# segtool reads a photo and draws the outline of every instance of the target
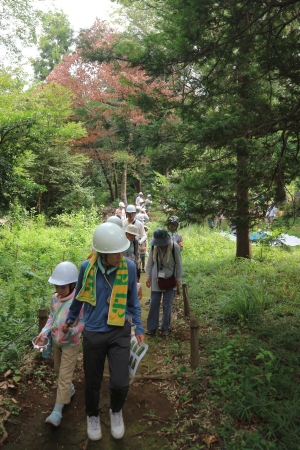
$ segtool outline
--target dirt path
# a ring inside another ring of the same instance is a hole
[[[166,396],[159,390],[159,383],[148,379],[139,379],[150,373],[154,373],[159,370],[159,365],[155,361],[155,346],[151,340],[146,338],[146,342],[149,344],[149,350],[139,366],[137,374],[139,380],[131,384],[127,400],[123,412],[125,427],[125,437],[120,440],[112,439],[110,432],[109,407],[109,392],[107,386],[107,374],[104,379],[102,385],[100,404],[102,409],[100,415],[102,427],[102,437],[101,441],[92,442],[87,439],[86,430],[86,415],[84,409],[84,377],[81,361],[77,366],[74,383],[76,392],[70,404],[64,407],[61,425],[57,428],[45,423],[45,419],[52,410],[55,400],[56,389],[53,385],[52,360],[41,360],[36,368],[36,373],[32,377],[19,384],[18,389],[11,393],[21,410],[18,416],[11,416],[5,427],[9,435],[3,446],[4,450],[55,450],[62,449],[71,450],[75,449],[90,450],[102,448],[106,450],[120,449],[125,450],[156,450],[168,444],[167,440],[160,432],[161,428],[169,423],[174,413],[173,407]],[[145,274],[142,274],[141,279],[143,289],[142,310],[143,322],[145,325],[148,309],[144,304],[149,297],[149,290],[145,286]]]

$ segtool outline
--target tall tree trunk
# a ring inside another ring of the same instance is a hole
[[[249,213],[248,182],[248,154],[246,145],[242,145],[238,150],[237,155],[237,210],[236,225],[237,227],[236,256],[250,259],[252,256],[252,251],[250,239],[249,222],[250,218]]]
[[[141,184],[141,180],[137,180],[137,191],[138,193],[141,192],[142,187]]]
[[[39,193],[37,197],[37,204],[36,206],[38,214],[42,213],[41,212],[42,195],[42,194],[43,193]]]
[[[122,173],[121,186],[121,200],[125,203],[123,204],[127,205],[127,162],[124,162]]]
[[[279,204],[285,202],[286,200],[286,193],[284,179],[284,171],[279,161],[276,171],[274,179],[276,188],[274,197],[274,201]]]
[[[114,187],[115,199],[119,197],[118,192],[118,179],[116,170],[116,166],[117,165],[113,164],[113,171]]]
[[[99,160],[98,160],[103,172],[105,178],[109,188],[111,201],[114,201],[115,199],[114,195],[114,191],[112,183],[108,175],[107,170],[103,161]]]

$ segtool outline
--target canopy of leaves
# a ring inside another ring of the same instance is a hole
[[[88,132],[88,136],[81,140],[81,149],[99,162],[103,171],[107,173],[107,181],[110,176],[109,172],[115,179],[117,166],[122,167],[128,164],[129,174],[139,167],[139,159],[134,158],[142,154],[146,145],[147,135],[144,131],[152,120],[156,120],[161,104],[172,95],[172,91],[164,81],[160,80],[153,81],[144,71],[137,67],[133,68],[125,61],[114,61],[96,62],[88,60],[82,56],[82,48],[88,46],[96,51],[100,50],[109,53],[111,48],[118,38],[117,34],[100,21],[96,21],[92,29],[82,32],[78,49],[71,55],[67,57],[52,71],[47,80],[62,84],[72,90],[75,96],[74,101],[77,117],[85,122]],[[146,112],[141,111],[146,99],[149,104]],[[140,176],[137,171],[136,176]]]
[[[44,80],[53,69],[61,60],[63,56],[69,51],[74,42],[73,31],[68,18],[64,12],[54,10],[56,11],[51,11],[45,14],[42,19],[42,30],[38,41],[39,57],[31,60],[34,70],[35,77],[40,80]]]
[[[36,41],[36,30],[42,14],[37,8],[34,0],[2,0],[0,6],[0,48],[8,53],[12,57],[17,55],[21,56],[21,46],[26,46],[34,44]]]
[[[154,76],[172,77],[176,72],[175,87],[180,97],[177,112],[182,118],[181,131],[177,125],[172,147],[177,151],[176,167],[190,167],[212,164],[219,175],[219,188],[221,188],[225,173],[234,167],[238,154],[248,159],[247,170],[243,172],[243,178],[234,182],[243,184],[259,193],[268,192],[279,200],[283,197],[282,191],[285,183],[297,176],[298,168],[300,103],[299,98],[299,58],[297,47],[299,40],[299,2],[295,0],[278,2],[239,1],[231,0],[227,2],[180,0],[165,0],[164,2],[152,1],[149,5],[150,15],[154,8],[158,19],[146,35],[142,28],[136,47],[128,46],[128,56],[134,64],[138,64]],[[141,5],[138,0],[119,0],[122,5]],[[113,50],[118,58],[118,45]]]
[[[33,88],[25,91],[23,82],[16,74],[1,70],[0,75],[1,94],[0,99],[0,151],[1,169],[0,204],[2,211],[16,198],[26,206],[34,207],[38,206],[40,211],[50,209],[59,203],[60,199],[72,191],[74,197],[74,185],[78,187],[80,183],[84,186],[85,182],[83,172],[84,166],[87,162],[84,158],[79,156],[75,158],[71,155],[70,148],[72,141],[85,135],[85,131],[80,123],[76,123],[69,120],[72,114],[72,97],[70,92],[61,86],[50,84],[39,89]],[[43,202],[42,192],[47,192],[47,201]],[[58,180],[58,173],[64,174],[64,182],[62,177]],[[82,181],[78,181],[81,176]],[[69,205],[73,204],[69,201]]]

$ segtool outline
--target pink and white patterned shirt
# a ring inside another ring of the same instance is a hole
[[[69,347],[77,345],[80,343],[80,339],[81,333],[84,328],[83,314],[84,304],[80,311],[79,317],[69,329],[68,333],[62,333],[62,327],[65,322],[75,293],[75,289],[66,297],[60,298],[56,292],[52,298],[50,308],[50,314],[47,321],[46,325],[42,328],[42,333],[47,336],[50,332],[53,340],[53,344],[60,347]],[[60,306],[62,308],[59,310]],[[57,315],[58,309],[59,311]]]

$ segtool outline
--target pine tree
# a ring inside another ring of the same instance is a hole
[[[181,130],[177,125],[173,147],[177,150],[176,167],[181,168],[195,167],[196,162],[203,176],[215,172],[218,176],[217,189],[212,192],[212,201],[221,198],[224,179],[227,183],[222,196],[233,213],[237,226],[237,256],[251,258],[251,247],[249,241],[249,231],[252,221],[250,197],[275,196],[275,200],[282,200],[285,183],[295,178],[300,170],[298,161],[300,105],[299,98],[300,62],[297,48],[300,36],[299,19],[299,0],[291,0],[270,2],[247,0],[219,2],[212,0],[166,0],[162,2],[152,0],[151,5],[158,18],[156,25],[146,34],[142,33],[136,41],[136,48],[128,44],[127,53],[134,65],[140,65],[153,76],[177,77],[175,85],[180,99],[176,109],[182,120]],[[139,0],[119,0],[119,4],[140,4]],[[109,58],[118,57],[118,46],[115,46],[115,55],[111,54]],[[123,42],[122,53],[126,44],[126,38]]]

